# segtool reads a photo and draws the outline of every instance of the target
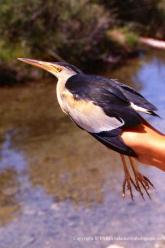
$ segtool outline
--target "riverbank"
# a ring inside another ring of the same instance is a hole
[[[138,1],[111,1],[104,0],[88,1],[67,0],[59,1],[48,0],[43,4],[42,0],[28,2],[23,0],[20,2],[14,1],[5,1],[1,3],[0,14],[0,78],[1,82],[13,82],[26,81],[37,78],[42,78],[45,74],[42,72],[20,64],[16,59],[18,57],[26,57],[52,61],[63,60],[76,65],[87,71],[96,64],[107,63],[110,65],[117,65],[128,58],[137,55],[141,49],[141,45],[139,45],[139,41],[144,42],[140,37],[150,37],[160,41],[165,39],[165,30],[164,26],[165,10],[165,5],[163,0],[154,0],[148,1],[144,0]]]

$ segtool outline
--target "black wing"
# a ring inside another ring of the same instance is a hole
[[[73,95],[77,99],[83,99],[87,101],[91,101],[95,104],[99,106],[104,110],[105,114],[111,117],[115,117],[120,120],[122,119],[125,122],[124,127],[132,127],[137,125],[143,122],[143,120],[137,112],[131,107],[130,103],[132,102],[136,105],[145,108],[151,112],[157,109],[150,103],[141,95],[133,89],[129,87],[114,80],[109,79],[102,77],[82,74],[78,74],[68,79],[66,83],[66,87]],[[90,133],[91,135],[106,146],[122,154],[136,157],[136,153],[129,147],[124,143],[120,136],[123,127],[122,127],[109,131],[105,131],[97,133]]]
[[[108,131],[106,132],[94,133],[90,133],[93,137],[109,148],[113,150],[122,154],[124,154],[130,156],[137,157],[136,153],[129,147],[124,143],[120,136],[122,130],[119,127],[118,129],[110,131],[109,133]]]
[[[111,117],[114,117],[120,120],[122,119],[125,123],[124,127],[132,127],[137,125],[142,122],[142,120],[140,116],[135,110],[131,108],[130,103],[126,96],[124,95],[120,89],[115,83],[115,82],[106,78],[97,76],[81,74],[80,74],[70,77],[66,83],[66,87],[73,95],[76,99],[80,98],[88,101],[92,101],[95,104],[99,106],[104,110],[105,114]]]
[[[121,83],[115,79],[111,80],[114,81],[119,88],[120,86],[120,89],[125,96],[129,101],[134,103],[136,105],[144,108],[148,110],[150,112],[155,111],[158,109],[155,106],[142,96],[141,94],[131,87],[125,84]],[[153,113],[154,115],[156,114],[154,113]]]

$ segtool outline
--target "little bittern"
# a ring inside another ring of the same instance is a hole
[[[19,60],[46,70],[58,78],[57,87],[57,98],[60,106],[64,113],[65,113],[82,129],[87,131],[91,135],[106,146],[120,153],[123,165],[125,176],[123,184],[123,196],[125,196],[125,191],[128,189],[133,200],[132,185],[143,197],[144,192],[150,197],[148,189],[153,186],[150,180],[139,172],[133,158],[138,156],[133,149],[125,144],[121,137],[122,131],[126,128],[132,128],[144,123],[144,119],[140,116],[139,112],[141,112],[155,116],[159,116],[154,112],[158,109],[154,106],[139,93],[132,88],[113,79],[107,78],[100,76],[86,74],[73,65],[63,62],[47,62],[23,58],[19,58]],[[130,168],[132,168],[132,174],[130,174],[130,170],[128,169],[124,155],[129,156],[130,162]]]

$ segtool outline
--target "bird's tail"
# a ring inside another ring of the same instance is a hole
[[[129,155],[127,156],[137,157],[136,153],[129,147],[125,144],[120,135],[122,131],[119,127],[118,129],[112,130],[114,131],[109,131],[97,133],[90,133],[91,135],[103,144],[109,148],[115,151],[121,153],[119,154]]]

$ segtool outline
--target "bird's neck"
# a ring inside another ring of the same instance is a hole
[[[65,86],[66,83],[69,78],[77,74],[76,72],[68,72],[70,73],[66,73],[60,76],[60,78],[58,78],[56,89],[57,99],[59,103],[60,106],[64,112],[65,112],[63,108],[63,103],[62,96],[65,92],[67,90]]]
[[[65,85],[68,79],[73,76],[77,74],[77,73],[73,71],[69,72],[71,71],[67,72],[65,72],[61,73],[59,79],[58,77],[57,86],[57,90],[58,90],[62,93],[63,90],[65,90]]]

